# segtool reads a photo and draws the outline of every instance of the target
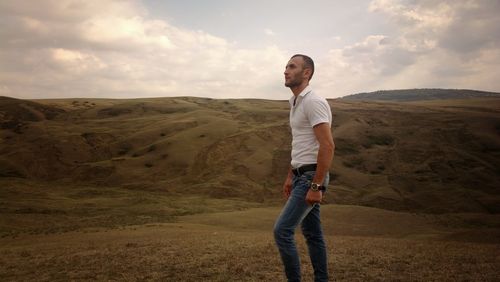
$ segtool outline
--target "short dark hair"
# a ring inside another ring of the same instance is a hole
[[[297,57],[302,57],[304,61],[304,68],[310,68],[311,70],[311,74],[309,78],[310,81],[313,76],[315,67],[314,66],[314,62],[309,56],[301,54],[296,54],[292,56],[291,59]]]

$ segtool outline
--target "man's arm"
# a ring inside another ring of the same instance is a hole
[[[335,146],[331,132],[329,123],[321,123],[313,127],[314,133],[319,144],[319,148],[317,160],[317,166],[315,175],[312,182],[322,184],[326,176],[329,171],[330,165],[333,159],[334,154]],[[309,189],[309,190],[306,196],[306,201],[310,204],[317,203],[321,202],[322,196],[321,191],[315,192]]]
[[[319,144],[319,148],[317,160],[317,167],[315,175],[312,182],[321,184],[328,172],[334,155],[335,146],[331,132],[330,127],[328,123],[322,123],[317,125],[313,128],[316,138]]]

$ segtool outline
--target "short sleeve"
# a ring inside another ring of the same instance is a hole
[[[329,105],[326,99],[320,99],[316,98],[308,101],[304,106],[305,113],[308,119],[311,126],[313,127],[321,123],[327,123],[331,124],[331,110]]]

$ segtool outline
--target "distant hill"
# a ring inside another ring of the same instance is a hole
[[[472,90],[450,89],[406,89],[402,90],[384,90],[372,92],[359,93],[342,97],[343,100],[369,100],[392,101],[403,102],[414,101],[431,100],[454,99],[466,99],[490,97],[500,98],[500,93]]]
[[[1,97],[0,102],[0,177],[4,181],[55,181],[68,183],[68,187],[81,183],[101,188],[109,186],[148,191],[154,190],[179,195],[201,195],[216,198],[242,199],[255,202],[282,201],[281,189],[290,161],[289,105],[287,101],[251,100],[222,100],[187,97],[117,100],[107,99],[24,100]],[[410,103],[357,101],[345,99],[330,100],[334,119],[333,131],[336,147],[327,202],[371,206],[385,209],[435,213],[452,212],[500,213],[500,98],[470,98],[466,100],[437,100]]]
[[[10,97],[0,96],[0,128],[5,129],[11,129],[15,131],[20,131],[23,126],[28,122],[34,122],[48,119],[49,120],[64,112],[62,109],[45,105],[30,101],[12,98]]]

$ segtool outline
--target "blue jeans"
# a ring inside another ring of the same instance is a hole
[[[320,204],[308,205],[305,200],[306,195],[315,172],[311,171],[298,176],[293,176],[292,188],[291,193],[280,215],[276,221],[274,228],[274,237],[282,259],[288,281],[301,281],[300,265],[300,261],[294,238],[295,229],[300,223],[302,231],[307,243],[310,258],[314,271],[315,281],[328,281],[326,245],[323,236],[320,219]],[[323,184],[326,187],[329,181],[328,174]]]

